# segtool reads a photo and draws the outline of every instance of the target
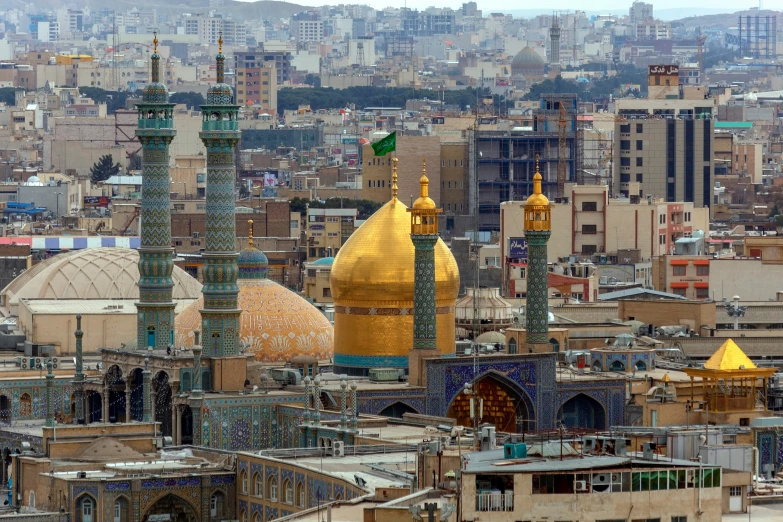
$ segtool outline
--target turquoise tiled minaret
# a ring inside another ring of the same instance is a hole
[[[138,112],[138,127],[135,134],[142,144],[142,192],[140,216],[141,240],[139,264],[140,278],[138,283],[140,296],[137,306],[137,349],[143,349],[150,346],[156,349],[164,349],[174,341],[175,304],[172,300],[173,282],[172,278],[173,262],[173,251],[171,239],[169,147],[176,134],[173,121],[173,104],[168,103],[168,92],[166,86],[160,82],[160,56],[157,51],[158,38],[154,35],[154,52],[151,57],[152,67],[150,84],[144,89],[142,102],[136,105]]]
[[[238,355],[241,310],[238,306],[238,301],[235,208],[235,170],[234,151],[240,137],[237,119],[239,107],[234,104],[233,88],[224,83],[224,67],[225,57],[222,52],[222,34],[217,58],[217,83],[207,91],[207,104],[201,106],[203,119],[200,137],[207,149],[206,218],[206,248],[202,255],[204,262],[204,307],[201,311],[203,353],[204,357],[218,357]]]
[[[542,176],[540,175],[537,155],[536,160],[536,169],[533,179],[533,193],[523,206],[524,210],[524,226],[528,249],[526,315],[526,342],[531,352],[551,351],[548,335],[549,314],[548,305],[548,288],[547,243],[551,234],[551,211],[549,201],[542,193]]]
[[[422,174],[420,181],[420,196],[408,211],[411,215],[411,238],[415,248],[414,289],[414,307],[413,348],[433,350],[437,349],[435,262],[435,246],[438,240],[438,214],[442,211],[436,208],[436,204],[428,195],[428,179],[426,175],[426,163],[423,159]],[[392,187],[393,197],[396,197],[396,169],[397,159],[394,158]]]

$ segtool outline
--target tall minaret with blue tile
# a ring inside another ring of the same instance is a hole
[[[540,352],[551,351],[548,333],[549,316],[548,301],[548,259],[547,244],[551,234],[551,207],[548,199],[542,192],[542,176],[539,171],[538,156],[536,156],[536,169],[533,179],[533,192],[523,205],[524,211],[524,229],[528,250],[526,313],[526,342],[531,352]]]
[[[414,266],[414,302],[413,349],[437,350],[437,346],[435,260],[435,246],[439,238],[438,231],[438,215],[441,211],[428,194],[428,179],[426,175],[426,164],[423,159],[422,174],[420,181],[420,196],[408,211],[411,215],[411,239],[415,249]],[[394,161],[393,192],[396,197],[396,157]]]
[[[203,119],[200,137],[207,150],[206,215],[206,248],[202,255],[204,262],[204,285],[202,291],[204,298],[204,308],[200,310],[202,317],[202,332],[203,356],[208,357],[225,357],[239,354],[240,312],[238,301],[235,208],[235,170],[234,151],[240,137],[237,118],[239,107],[234,104],[233,88],[224,83],[225,57],[222,52],[222,38],[221,34],[216,62],[217,83],[208,90],[206,105],[201,106]]]
[[[142,144],[142,193],[140,214],[141,232],[139,255],[140,278],[138,283],[140,296],[137,304],[137,349],[143,349],[150,346],[156,349],[164,349],[174,341],[175,307],[172,297],[174,284],[172,279],[173,263],[173,251],[171,237],[169,147],[175,135],[173,116],[174,104],[169,103],[167,87],[160,80],[160,56],[157,50],[158,39],[155,33],[152,61],[151,81],[143,92],[142,102],[136,105],[138,112],[138,125],[136,136]]]

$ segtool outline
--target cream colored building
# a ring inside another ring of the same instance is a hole
[[[325,257],[305,264],[304,287],[305,297],[319,304],[334,302],[331,293],[330,274],[334,257]]]
[[[687,237],[697,230],[709,231],[709,209],[696,206],[692,203],[666,203],[659,200],[629,199],[609,199],[607,186],[586,186],[566,185],[566,194],[570,194],[567,203],[554,203],[552,207],[552,220],[554,224],[548,246],[548,257],[550,261],[573,255],[590,256],[594,254],[606,254],[608,258],[615,256],[618,250],[639,250],[639,259],[647,259],[673,251],[675,241],[681,237]],[[511,240],[524,237],[522,201],[501,202],[501,246],[503,258],[509,257],[509,245]]]
[[[356,209],[327,209],[307,208],[307,227],[305,231],[306,237],[307,260],[312,261],[316,259],[336,256],[339,250],[351,235],[355,229],[358,212]]]

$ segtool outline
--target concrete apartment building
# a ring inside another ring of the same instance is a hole
[[[234,51],[235,69],[238,79],[240,72],[247,71],[247,69],[259,69],[270,62],[274,63],[277,85],[279,86],[291,81],[291,53],[287,51],[265,51],[262,47],[252,48],[247,51]]]
[[[468,215],[470,206],[468,199],[469,190],[468,186],[469,182],[468,171],[469,162],[468,155],[468,146],[466,142],[441,143],[441,162],[440,173],[441,183],[441,205],[445,214],[452,213],[458,215]]]
[[[291,24],[292,34],[297,42],[321,42],[324,38],[324,21],[309,15],[301,15],[301,18],[295,18]]]
[[[552,221],[555,225],[548,243],[548,258],[552,261],[573,255],[590,257],[595,254],[604,254],[609,258],[616,256],[618,251],[637,251],[637,259],[647,259],[673,252],[678,239],[691,236],[696,230],[709,230],[709,209],[683,202],[668,203],[658,199],[628,198],[610,199],[607,186],[581,186],[566,184],[567,203],[552,203]],[[522,201],[509,201],[501,204],[501,258],[511,258],[511,242],[524,240]]]
[[[260,106],[262,110],[266,111],[273,115],[277,113],[277,101],[278,77],[274,61],[256,63],[259,67],[244,67],[236,71],[236,96],[237,104],[244,106],[250,104]]]
[[[358,213],[357,209],[327,209],[307,208],[307,227],[305,231],[307,254],[307,261],[312,261],[316,259],[336,256],[339,250],[354,231]]]

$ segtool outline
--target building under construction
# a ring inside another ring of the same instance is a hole
[[[758,15],[753,16],[739,16],[738,23],[738,40],[741,58],[768,59],[776,59],[777,17],[768,15],[764,16]]]
[[[481,232],[500,231],[500,202],[525,199],[530,193],[538,155],[539,168],[543,178],[542,192],[554,201],[562,195],[562,184],[577,181],[578,164],[577,113],[578,101],[575,94],[548,94],[542,96],[540,106],[535,112],[532,127],[517,127],[507,131],[481,131],[472,135],[470,142],[473,149],[469,155],[471,159],[471,188],[478,186],[478,201]],[[470,202],[475,201],[474,197],[469,197]],[[474,181],[477,175],[478,183]]]

